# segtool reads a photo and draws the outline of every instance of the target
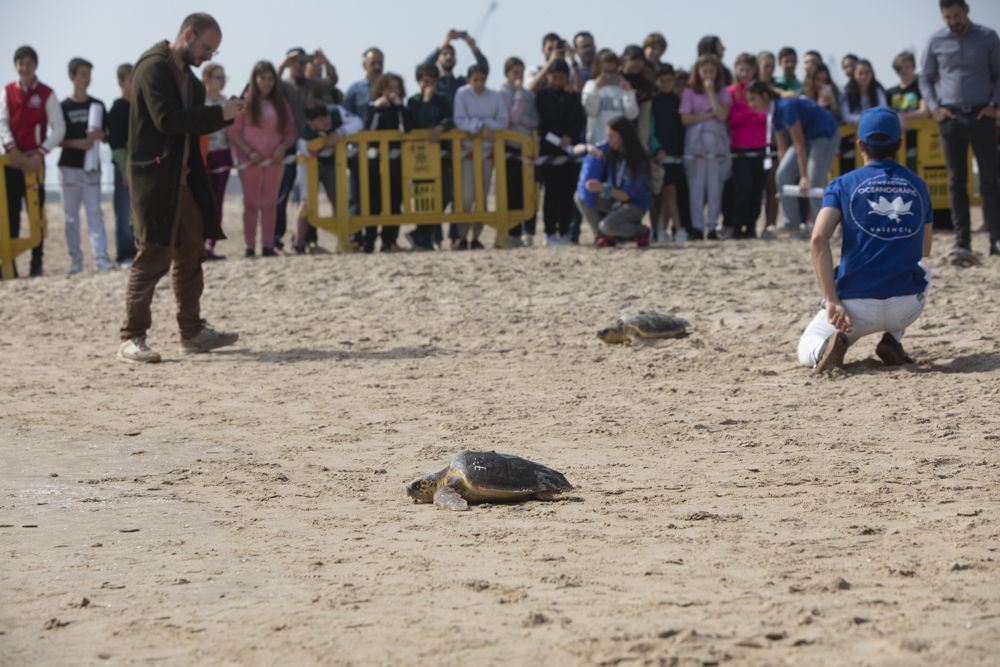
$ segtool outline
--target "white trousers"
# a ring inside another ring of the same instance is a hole
[[[906,328],[916,320],[924,308],[927,292],[921,294],[893,297],[886,299],[847,299],[842,302],[853,322],[852,331],[846,335],[850,344],[867,335],[888,332],[898,341],[902,340]],[[814,368],[818,362],[823,343],[837,332],[837,328],[830,324],[827,318],[827,310],[823,308],[806,328],[798,344],[798,357],[801,364]]]
[[[73,264],[82,264],[83,258],[80,242],[80,206],[82,202],[86,211],[89,239],[94,259],[107,259],[107,243],[103,213],[101,206],[101,193],[100,172],[88,172],[80,168],[60,167],[60,176],[65,232],[68,251]]]

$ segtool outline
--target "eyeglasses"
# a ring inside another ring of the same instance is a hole
[[[204,48],[210,52],[210,57],[215,57],[220,54],[220,50],[213,50],[211,46],[202,40],[200,34],[195,33],[196,41],[201,44]]]

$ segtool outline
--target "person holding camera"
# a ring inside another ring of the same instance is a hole
[[[467,84],[466,78],[460,75],[456,76],[454,70],[457,61],[455,49],[451,42],[458,40],[462,40],[468,45],[478,65],[485,71],[489,72],[489,65],[485,56],[479,49],[475,39],[464,30],[450,29],[441,44],[427,56],[424,62],[438,66],[440,74],[438,80],[438,92],[446,96],[451,104],[453,102],[458,89]]]
[[[533,67],[528,69],[524,78],[526,90],[536,93],[547,85],[547,77],[554,63],[564,61],[571,64],[575,75],[571,78],[569,90],[579,90],[582,85],[580,78],[574,49],[556,33],[548,33],[542,39],[542,53],[545,59],[545,64],[539,67]]]
[[[119,331],[122,341],[117,354],[119,361],[153,363],[161,361],[161,355],[148,347],[145,334],[151,325],[151,304],[158,281],[170,271],[183,352],[205,352],[237,342],[238,334],[211,329],[201,317],[200,300],[204,286],[202,263],[205,258],[204,239],[225,239],[214,205],[211,188],[198,144],[198,137],[222,128],[243,111],[244,102],[233,98],[220,105],[205,106],[205,88],[190,69],[200,66],[216,54],[222,39],[220,25],[209,14],[195,13],[185,18],[173,42],[159,42],[143,54],[135,65],[129,123],[128,156],[128,175],[132,196],[132,224],[138,251],[129,274],[126,295],[126,320]]]
[[[321,49],[317,48],[313,54],[308,54],[303,47],[293,47],[286,52],[286,56],[279,66],[277,74],[280,80],[282,96],[291,108],[295,131],[299,131],[307,125],[304,110],[312,101],[327,104],[333,103],[333,91],[334,85],[331,80],[319,77],[307,77],[307,66],[314,63],[329,71],[333,67]],[[273,242],[270,247],[280,253],[283,248],[283,237],[287,229],[287,204],[290,196],[297,205],[302,197],[296,184],[297,170],[295,162],[289,159],[283,171],[278,193]],[[295,155],[294,141],[286,155],[286,159]],[[310,228],[310,243],[315,241],[315,230]],[[288,75],[285,79],[280,79],[287,69]]]

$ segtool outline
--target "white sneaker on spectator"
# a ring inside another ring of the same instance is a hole
[[[765,227],[761,232],[759,238],[763,240],[775,240],[776,236],[773,230],[773,227]]]
[[[82,260],[71,260],[70,264],[66,271],[67,275],[77,274],[82,272]]]
[[[151,350],[146,343],[145,336],[138,336],[122,342],[117,353],[117,359],[121,361],[135,363],[158,363],[162,360],[160,354]]]
[[[107,256],[103,256],[99,257],[95,260],[95,267],[97,271],[103,271],[116,270],[119,266],[114,262]]]
[[[674,242],[679,245],[683,245],[688,239],[688,234],[686,230],[682,228],[675,230],[674,237]]]
[[[522,236],[522,242],[525,247],[529,247],[533,246],[534,240],[534,234],[526,234]]]

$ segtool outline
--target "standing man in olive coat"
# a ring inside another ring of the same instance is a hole
[[[191,70],[213,57],[222,40],[219,24],[207,13],[196,13],[185,18],[174,41],[157,43],[139,58],[134,70],[128,141],[128,172],[132,198],[132,224],[138,251],[130,271],[126,299],[126,319],[120,331],[122,341],[117,357],[126,362],[158,363],[162,357],[146,345],[146,333],[151,325],[151,303],[157,282],[170,270],[183,352],[205,352],[237,342],[238,334],[212,330],[200,317],[200,300],[203,290],[204,239],[225,239],[213,202],[213,196],[198,144],[198,135],[210,133],[228,125],[243,109],[243,100],[234,99],[217,106],[205,106],[205,88]]]

